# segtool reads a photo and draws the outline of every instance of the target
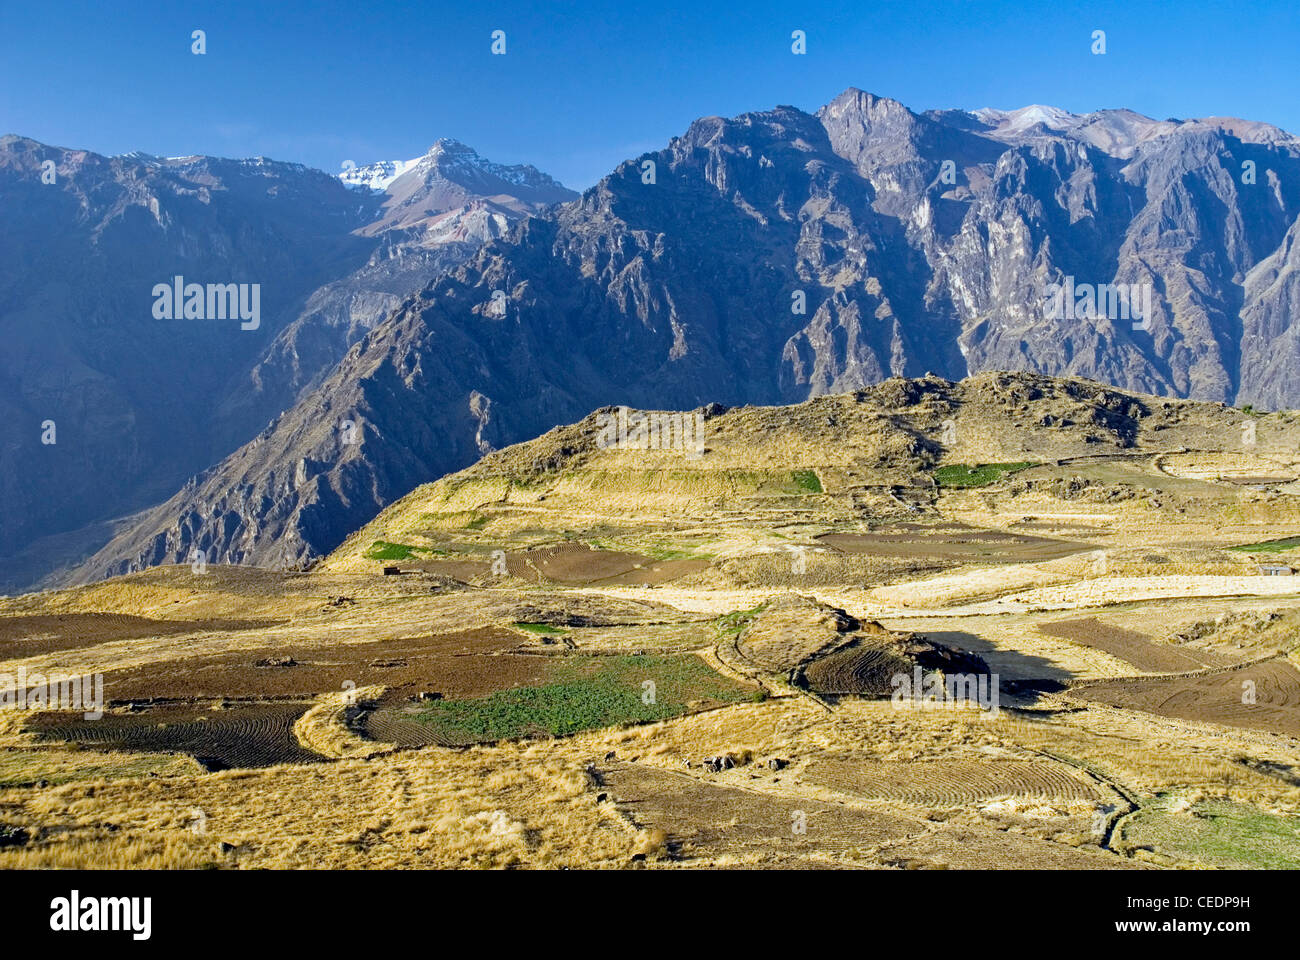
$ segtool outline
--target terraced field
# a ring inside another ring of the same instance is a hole
[[[910,676],[912,665],[890,650],[878,647],[861,646],[833,653],[815,661],[805,669],[804,676],[809,688],[821,694],[840,695],[884,696],[894,692],[890,677],[899,674]]]
[[[816,760],[808,764],[799,774],[801,780],[826,786],[837,791],[872,799],[893,800],[929,807],[959,807],[976,802],[1008,797],[1091,803],[1101,799],[1097,789],[1067,769],[1050,761],[968,761],[964,760],[922,761],[910,763],[872,763],[848,760]]]
[[[82,587],[0,599],[0,685],[17,671],[103,673],[110,708],[102,721],[44,707],[0,711],[0,828],[25,841],[0,847],[0,866],[500,867],[1114,868],[1293,865],[1300,779],[1300,578],[1258,576],[1258,566],[1300,538],[1300,491],[1224,481],[1299,471],[1300,417],[1259,420],[1279,466],[1238,459],[1241,411],[1042,378],[987,373],[964,383],[900,381],[796,405],[714,411],[702,457],[596,447],[590,423],[566,425],[411,492],[307,573],[220,566],[159,568]],[[986,677],[1001,699],[988,709],[928,710],[892,703],[895,674]],[[192,831],[193,809],[209,813],[210,835]]]
[[[645,555],[623,551],[595,549],[582,543],[566,543],[558,545],[506,555],[506,565],[511,576],[535,583],[551,582],[573,585],[637,585],[666,583],[705,569],[709,565],[707,560],[685,558],[657,560]]]
[[[1140,866],[1093,849],[1078,849],[1032,836],[981,826],[940,826],[912,812],[862,808],[808,798],[789,798],[749,789],[732,779],[708,782],[640,764],[625,763],[600,767],[598,788],[610,791],[620,810],[637,826],[664,831],[668,855],[686,867],[697,861],[715,867],[756,868],[838,868],[873,865],[910,869],[1004,869],[1031,862],[1040,869],[1111,869]]]
[[[1123,679],[1083,685],[1070,691],[1072,698],[1181,719],[1215,723],[1300,737],[1300,671],[1285,661],[1271,660],[1243,668],[1190,677]]]
[[[282,763],[314,763],[325,759],[301,746],[294,734],[293,724],[309,708],[307,703],[239,704],[216,710],[168,705],[130,714],[107,713],[100,720],[86,720],[81,714],[51,711],[34,715],[27,727],[42,739],[68,741],[100,749],[148,753],[184,753],[193,756],[208,770],[264,767]]]
[[[1154,643],[1145,635],[1104,623],[1095,618],[1081,618],[1040,623],[1037,628],[1046,635],[1067,639],[1105,652],[1124,660],[1140,670],[1153,673],[1172,673],[1194,671],[1208,667],[1225,665],[1223,659],[1209,652]]]
[[[403,747],[461,747],[480,742],[474,735],[463,730],[420,721],[425,712],[419,706],[391,699],[365,713],[354,725],[365,736],[377,742],[394,744]]]

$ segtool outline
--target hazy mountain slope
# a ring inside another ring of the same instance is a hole
[[[6,346],[0,364],[5,424],[0,456],[0,556],[20,548],[34,537],[77,527],[110,511],[142,505],[171,489],[196,468],[229,451],[208,430],[212,410],[235,371],[248,368],[311,289],[362,264],[374,242],[350,234],[374,214],[373,203],[359,200],[330,176],[292,164],[191,157],[167,160],[142,156],[110,158],[7,136],[0,141],[0,336]],[[178,275],[193,283],[260,283],[260,327],[243,331],[239,320],[155,320],[153,287]],[[56,444],[41,444],[42,422],[54,420]],[[54,183],[42,183],[45,161],[53,163]]]
[[[383,162],[344,172],[339,179],[357,189],[360,201],[380,204],[373,218],[356,232],[378,241],[366,263],[357,270],[312,292],[299,316],[278,335],[252,369],[230,393],[220,413],[225,434],[240,441],[264,427],[269,417],[289,407],[300,393],[328,373],[356,341],[434,277],[449,270],[469,257],[483,242],[503,236],[514,222],[578,195],[530,165],[503,166],[480,157],[472,148],[451,139],[438,139],[424,156],[409,161]]]
[[[109,535],[102,521],[159,500],[194,473],[236,449],[335,365],[357,339],[411,294],[531,211],[575,195],[531,167],[502,167],[451,141],[441,141],[390,184],[394,192],[351,189],[338,178],[291,163],[194,157],[166,159],[138,155],[110,158],[6,136],[0,144],[0,332],[7,348],[0,364],[0,412],[7,426],[0,471],[0,589],[20,587],[102,545]],[[188,283],[259,283],[261,315],[257,329],[241,330],[239,320],[154,319],[152,287],[178,275]],[[54,420],[56,444],[41,444],[42,422]],[[53,183],[41,182],[47,160],[54,162]]]
[[[1300,219],[1290,227],[1278,248],[1249,271],[1244,282],[1244,306],[1241,313],[1242,329],[1241,354],[1243,368],[1251,370],[1251,375],[1243,378],[1238,396],[1239,401],[1260,405],[1267,409],[1275,409],[1295,403],[1297,373],[1300,369]]]

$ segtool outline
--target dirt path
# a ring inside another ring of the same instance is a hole
[[[1027,590],[1025,582],[1004,584],[1006,593],[993,599],[942,606],[932,605],[935,594],[952,584],[950,576],[890,587],[857,591],[829,590],[818,587],[794,590],[867,619],[944,617],[955,618],[999,614],[1082,609],[1128,603],[1170,600],[1266,597],[1300,598],[1300,577],[1224,576],[1177,575],[1150,577],[1103,577],[1038,586]],[[573,592],[602,595],[619,599],[652,600],[668,604],[686,612],[716,615],[752,607],[786,590],[780,588],[716,590],[685,588],[611,588],[587,587]],[[913,606],[907,599],[930,600],[931,606]],[[982,572],[959,575],[972,583]]]

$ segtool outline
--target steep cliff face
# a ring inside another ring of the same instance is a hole
[[[317,385],[367,331],[393,313],[405,300],[434,278],[462,263],[485,242],[505,236],[514,223],[578,195],[530,165],[503,166],[481,157],[471,147],[446,138],[436,141],[424,156],[404,162],[383,162],[347,171],[338,179],[354,188],[359,204],[376,212],[356,233],[376,241],[368,260],[355,271],[323,285],[309,296],[301,310],[231,391],[220,409],[218,428],[231,449],[265,426],[269,418],[288,408],[301,394]]]
[[[0,453],[0,556],[20,548],[35,537],[76,527],[113,510],[143,506],[232,448],[211,436],[211,415],[233,376],[251,366],[307,294],[331,277],[345,274],[364,263],[374,243],[351,233],[377,213],[377,204],[359,201],[333,177],[295,165],[262,160],[165,159],[136,155],[111,158],[5,136],[0,144],[0,334],[6,347],[0,360],[5,441]],[[197,284],[257,284],[259,315],[255,329],[241,329],[241,319],[160,319],[154,315],[155,284],[171,284],[176,275]],[[54,423],[53,443],[41,443],[46,420]]]
[[[442,140],[384,190],[359,189],[320,171],[264,159],[160,158],[139,154],[110,158],[10,136],[0,139],[0,329],[6,348],[0,360],[0,413],[5,425],[0,454],[0,590],[21,588],[105,542],[104,521],[165,498],[190,476],[231,453],[332,369],[355,341],[421,287],[530,213],[576,195],[531,167],[493,165],[462,145]],[[188,283],[257,285],[259,316],[244,330],[239,317],[158,319],[153,288],[178,276]]]
[[[1296,405],[1297,383],[1300,379],[1300,219],[1291,224],[1278,248],[1250,269],[1243,284],[1243,307],[1241,311],[1241,362],[1243,373],[1237,398],[1238,403],[1250,403],[1270,410]]]
[[[1276,128],[1230,120],[1155,121],[1121,110],[1080,117],[1050,110],[912,113],[899,103],[851,89],[813,116],[788,106],[735,118],[704,117],[661,150],[626,162],[580,198],[517,225],[424,289],[358,342],[329,376],[252,443],[136,522],[78,573],[83,580],[184,557],[197,544],[221,561],[309,563],[412,484],[464,466],[488,448],[528,438],[608,403],[685,410],[708,402],[776,404],[932,371],[950,379],[997,368],[1086,377],[1132,390],[1210,400],[1297,403],[1300,389],[1284,375],[1295,348],[1295,244],[1300,202],[1300,143]],[[1150,317],[1082,317],[1046,309],[1045,290],[1149,283]],[[341,442],[344,420],[362,424],[358,443]]]

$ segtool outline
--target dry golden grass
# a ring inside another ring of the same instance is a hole
[[[596,803],[579,768],[521,747],[459,753],[436,751],[333,763],[132,782],[94,782],[44,791],[0,792],[0,801],[17,804],[19,822],[58,823],[66,829],[38,847],[0,853],[0,866],[194,866],[207,862],[240,867],[404,867],[427,866],[617,865],[627,860],[636,835],[609,807]],[[212,853],[219,842],[233,847],[223,858]]]
[[[345,715],[354,705],[377,699],[384,691],[383,686],[367,686],[348,691],[331,692],[318,696],[313,706],[294,722],[293,734],[302,746],[332,759],[353,758],[365,758],[395,749],[395,745],[366,739],[359,736],[347,725]]]
[[[706,456],[694,461],[675,452],[600,450],[589,421],[489,456],[468,470],[420,488],[356,532],[311,575],[212,566],[204,576],[176,566],[61,592],[0,599],[0,616],[106,611],[167,620],[254,619],[279,623],[250,631],[208,629],[76,647],[0,665],[89,674],[250,649],[314,651],[565,614],[587,618],[566,633],[579,652],[698,651],[719,673],[747,676],[744,661],[715,649],[714,616],[753,608],[791,590],[895,629],[969,634],[993,663],[1068,681],[1130,675],[1135,669],[1112,656],[1038,632],[1042,612],[1107,608],[1106,617],[1158,639],[1233,609],[1243,617],[1197,632],[1190,644],[1247,653],[1297,650],[1300,618],[1260,621],[1274,610],[1300,609],[1300,579],[1256,577],[1251,558],[1222,548],[1300,531],[1300,497],[1220,483],[1222,474],[1293,468],[1300,424],[1264,417],[1259,456],[1237,455],[1241,414],[1184,402],[1152,413],[1162,431],[1141,430],[1134,448],[1084,442],[1087,409],[1071,398],[1058,404],[1076,427],[1045,432],[1022,409],[1015,378],[985,374],[966,383],[962,403],[948,403],[942,386],[912,405],[899,382],[794,407],[733,410],[706,422]],[[37,839],[0,852],[6,867],[589,867],[771,865],[837,866],[1104,865],[1133,862],[1095,848],[1087,806],[1066,798],[991,798],[928,814],[917,804],[867,797],[801,776],[812,763],[939,766],[1015,761],[1047,765],[1089,784],[1119,809],[1174,789],[1280,811],[1300,811],[1300,744],[1283,737],[1090,706],[1066,713],[1064,697],[1025,698],[1036,712],[921,711],[858,700],[819,703],[768,676],[769,698],[639,726],[461,749],[400,749],[362,739],[346,725],[347,692],[323,695],[295,725],[295,736],[330,762],[205,774],[187,757],[100,752],[33,740],[16,711],[0,711],[0,821],[26,827]],[[383,578],[366,554],[377,540],[437,549],[484,565],[492,550],[518,551],[577,539],[635,554],[706,557],[709,567],[660,586],[563,587],[483,574],[465,588],[420,575]],[[1018,563],[999,555],[942,560],[825,551],[820,534],[954,522],[989,531],[1038,534],[1090,546],[1060,560]],[[776,809],[813,802],[884,827],[842,848],[814,847],[787,861],[776,836],[728,846],[726,796]],[[648,825],[585,771],[612,751],[620,764],[717,802],[722,835],[682,849],[672,821]],[[1043,465],[986,488],[936,491],[927,476],[938,463],[1043,460]],[[948,417],[957,420],[958,442],[941,450],[930,443]],[[739,766],[705,774],[701,758],[732,756]],[[1069,459],[1136,449],[1143,459]],[[791,546],[810,547],[802,573],[791,567]],[[1182,447],[1211,454],[1167,454]]]

